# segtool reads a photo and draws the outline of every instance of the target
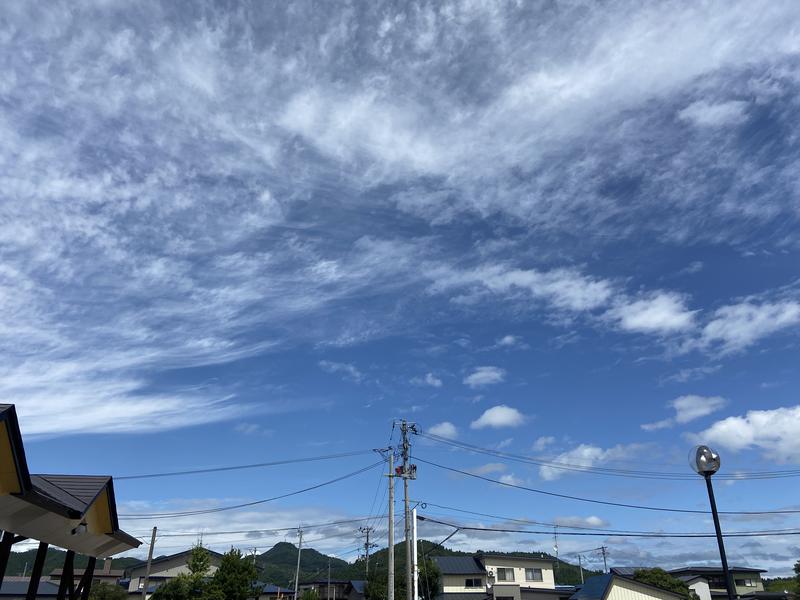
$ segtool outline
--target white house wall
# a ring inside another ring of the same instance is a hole
[[[620,578],[614,578],[611,589],[607,595],[606,600],[676,600],[675,595],[668,592],[641,585],[634,581]]]
[[[511,584],[519,586],[523,588],[554,589],[555,585],[553,566],[551,561],[531,559],[503,558],[502,557],[485,557],[484,561],[487,572],[490,571],[495,573],[495,585],[507,584]],[[514,582],[504,582],[498,581],[496,575],[498,567],[503,568],[513,568],[514,572]],[[525,580],[525,568],[535,568],[542,569],[542,581],[537,582]]]

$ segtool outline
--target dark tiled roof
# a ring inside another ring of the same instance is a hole
[[[553,556],[543,552],[539,553],[531,553],[527,555],[520,555],[486,552],[482,552],[477,555],[479,557],[504,558],[522,560],[546,560],[555,562],[557,559]]]
[[[633,577],[636,571],[649,569],[652,567],[614,567],[610,569],[611,573],[619,576],[628,578]]]
[[[432,557],[442,574],[481,574],[485,574],[485,570],[475,557],[469,556],[434,556]]]
[[[362,580],[352,580],[350,583],[355,591],[359,594],[364,594],[365,592],[366,581]]]
[[[570,598],[570,600],[602,600],[613,579],[614,575],[610,573],[587,578],[584,583]]]
[[[273,584],[268,583],[261,586],[261,593],[268,594],[275,594],[294,595],[294,591],[286,588],[282,588]]]
[[[721,566],[717,567],[701,566],[688,566],[666,571],[671,574],[683,573],[714,574],[722,574],[722,570]],[[735,572],[740,572],[763,573],[767,572],[767,570],[749,567],[730,566],[728,571]]]
[[[25,580],[20,580],[10,581],[4,578],[0,592],[0,597],[4,596],[25,597],[28,589],[29,581]],[[42,597],[56,597],[58,592],[58,585],[52,583],[47,581],[40,581],[36,593],[37,598]]]

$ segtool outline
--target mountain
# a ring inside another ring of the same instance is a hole
[[[260,580],[282,586],[293,586],[297,561],[297,546],[287,542],[280,542],[269,550],[256,557],[256,563],[259,568]],[[300,582],[305,582],[327,578],[329,564],[332,579],[363,579],[358,570],[351,564],[341,559],[325,555],[312,548],[303,548],[301,556]]]
[[[36,548],[21,552],[11,552],[5,574],[13,576],[20,576],[24,573],[29,575],[34,563],[37,550]],[[49,547],[45,560],[43,571],[43,578],[48,577],[53,570],[63,568],[66,551]],[[133,564],[139,562],[139,559],[128,557],[113,559],[112,569],[124,569]],[[84,569],[88,562],[88,557],[76,554],[74,563],[76,571]],[[102,569],[103,561],[98,561],[96,570]]]

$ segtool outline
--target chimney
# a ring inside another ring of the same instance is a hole
[[[106,558],[104,562],[103,570],[103,574],[109,575],[108,574],[110,573],[112,564],[112,559],[110,558]]]

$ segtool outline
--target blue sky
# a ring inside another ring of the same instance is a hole
[[[394,417],[415,420],[421,429],[483,447],[580,465],[687,472],[686,455],[693,444],[704,441],[721,451],[725,472],[786,469],[800,463],[797,351],[800,326],[798,95],[800,81],[799,6],[795,2],[661,3],[366,2],[349,4],[122,2],[9,3],[0,22],[0,326],[2,398],[17,405],[34,471],[133,474],[268,461],[381,447],[389,443]],[[711,531],[706,517],[639,512],[545,498],[421,466],[414,499],[503,516],[617,529]],[[214,475],[117,482],[122,514],[183,510],[244,502],[299,489],[369,465],[374,457],[359,457]],[[419,457],[537,488],[619,502],[705,508],[703,482],[626,479],[550,470],[487,458],[415,437]],[[182,519],[123,521],[137,535],[157,523],[164,533],[266,529],[377,514],[386,480],[374,470],[340,484],[250,509]],[[715,559],[713,540],[633,540],[609,536],[558,540],[562,554],[607,544],[613,564],[675,564]],[[719,482],[719,504],[730,510],[790,509],[799,490],[796,478]],[[788,536],[731,541],[732,560],[786,573],[800,554],[800,541]],[[553,539],[543,535],[457,534],[456,548],[552,550]],[[319,549],[355,557],[354,526],[317,532]],[[726,517],[728,529],[797,528],[799,516]],[[204,537],[215,545],[269,546],[282,536]],[[487,525],[496,522],[450,511],[449,520]],[[178,549],[187,538],[164,538],[159,549]],[[443,537],[447,529],[423,527],[422,534]]]

